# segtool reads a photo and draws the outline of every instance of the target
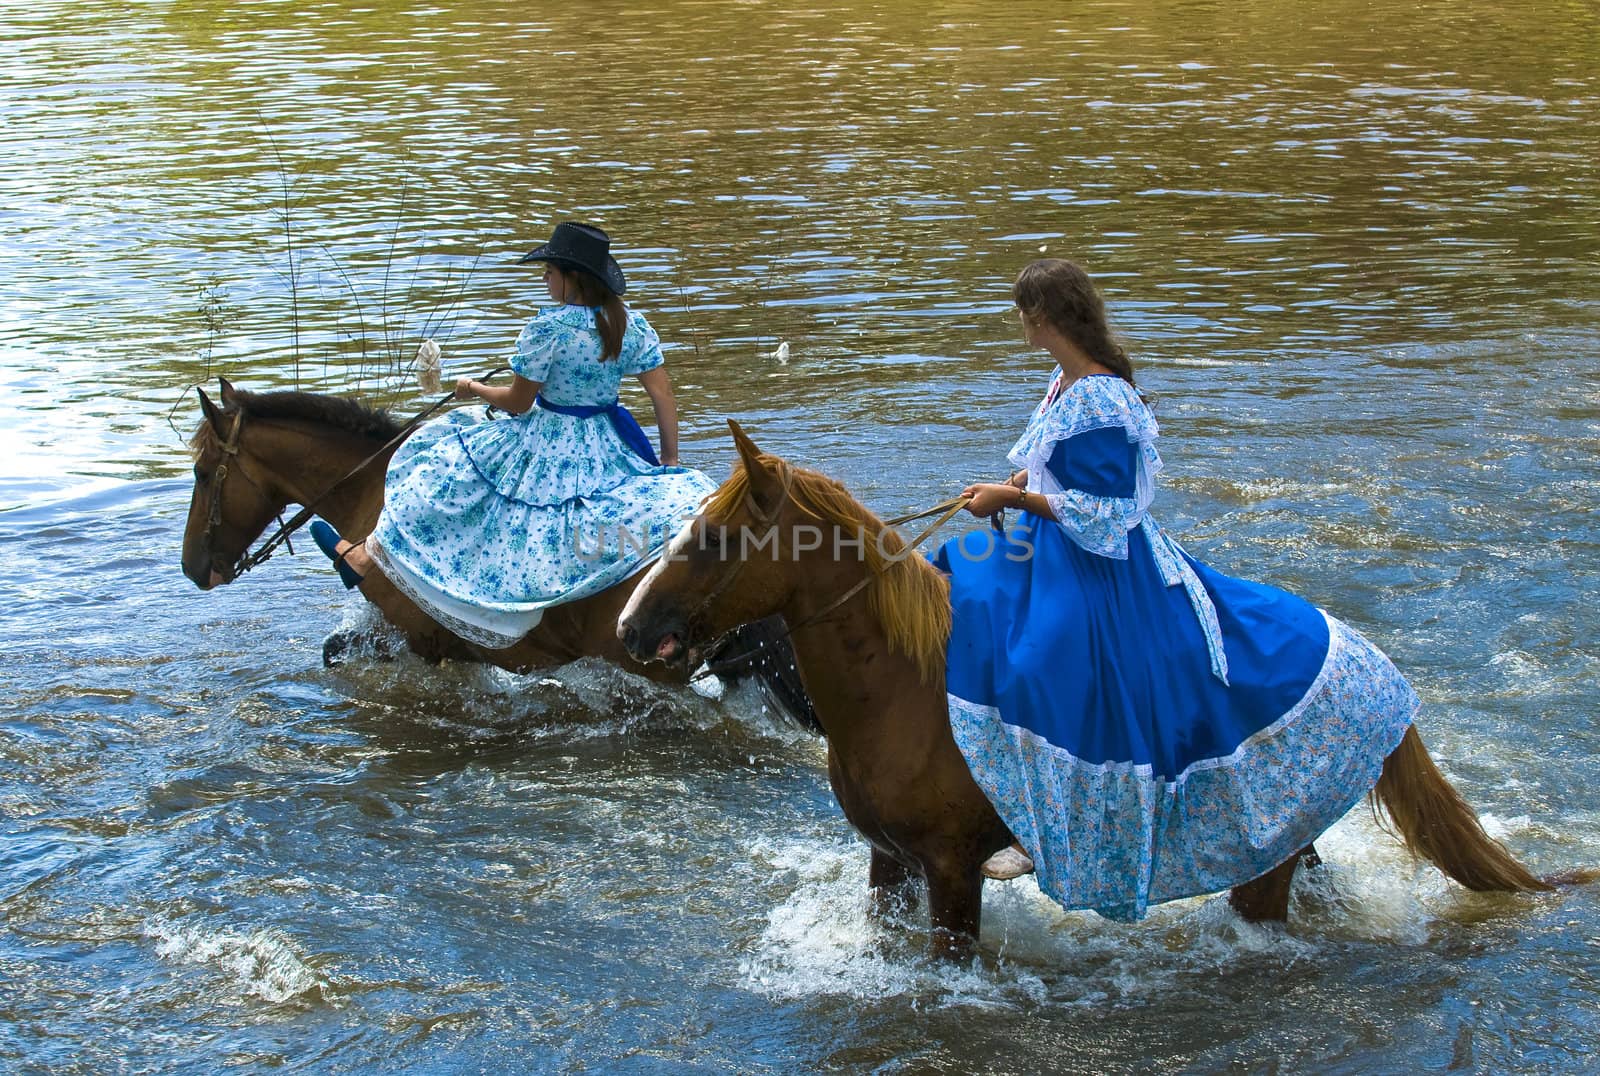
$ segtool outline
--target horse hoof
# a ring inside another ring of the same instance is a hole
[[[345,663],[354,648],[359,637],[357,633],[350,631],[338,631],[328,636],[324,641],[322,649],[322,656],[325,667],[335,667]]]
[[[331,667],[341,665],[359,659],[381,661],[394,660],[398,655],[392,640],[381,632],[346,629],[334,632],[325,639],[323,646],[323,659],[325,666]]]

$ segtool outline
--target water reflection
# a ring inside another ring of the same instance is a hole
[[[461,369],[486,365],[526,311],[531,284],[504,264],[560,215],[600,217],[622,240],[639,299],[681,351],[672,358],[711,413],[812,394],[814,387],[761,377],[754,358],[787,339],[799,354],[846,367],[862,386],[887,378],[914,401],[1016,347],[968,312],[997,298],[1018,264],[1043,249],[1085,259],[1107,284],[1127,329],[1155,364],[1220,350],[1247,354],[1336,345],[1366,346],[1518,328],[1530,304],[1593,299],[1593,42],[1530,13],[1508,34],[1421,13],[1386,18],[1380,47],[1362,18],[1284,19],[1274,4],[1159,12],[1124,6],[1019,9],[1000,20],[975,4],[928,14],[903,3],[763,14],[723,2],[666,4],[607,20],[580,9],[480,3],[445,10],[392,2],[367,6],[258,4],[143,8],[107,21],[93,5],[57,4],[8,19],[7,198],[15,238],[0,259],[11,283],[0,319],[27,349],[27,368],[56,374],[50,392],[18,378],[5,422],[93,473],[159,473],[176,462],[170,444],[133,461],[98,437],[69,438],[56,411],[63,397],[120,420],[150,444],[164,395],[220,365],[245,380],[399,392],[405,347],[427,331],[445,336]],[[957,359],[916,373],[881,359],[897,354]],[[224,297],[224,319],[206,327],[206,292]]]

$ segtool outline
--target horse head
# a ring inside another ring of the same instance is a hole
[[[618,621],[618,637],[639,660],[686,661],[690,652],[735,626],[780,613],[793,630],[849,613],[862,598],[893,649],[911,655],[926,676],[942,668],[943,642],[949,631],[948,589],[942,577],[902,539],[832,479],[764,453],[730,420],[740,463],[728,480],[702,504],[700,513],[682,529],[636,589]]]
[[[790,495],[793,470],[783,459],[763,453],[735,422],[728,420],[741,461],[730,478],[703,502],[700,513],[680,530],[631,596],[618,621],[617,635],[636,659],[683,663],[692,651],[741,625],[783,611],[794,591],[797,564],[783,559],[798,547],[794,536],[802,510]]]
[[[204,591],[232,581],[238,564],[252,543],[290,500],[252,453],[248,417],[243,398],[226,379],[220,379],[219,406],[201,388],[197,390],[204,417],[190,442],[195,480],[182,548],[183,573]]]

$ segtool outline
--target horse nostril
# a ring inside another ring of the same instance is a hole
[[[618,634],[626,649],[636,653],[639,636],[637,628],[631,624],[619,624]]]

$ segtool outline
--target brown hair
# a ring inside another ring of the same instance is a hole
[[[595,323],[602,342],[602,361],[619,357],[626,326],[626,309],[620,297],[610,290],[599,278],[584,270],[552,261],[552,266],[561,271],[569,289],[569,296],[567,301],[571,302],[570,292],[575,291],[578,305],[600,308],[595,311]]]
[[[1110,370],[1130,385],[1136,384],[1132,364],[1125,350],[1113,334],[1107,322],[1103,300],[1085,271],[1073,263],[1062,259],[1042,259],[1030,263],[1020,272],[1013,287],[1015,305],[1029,321],[1050,325],[1079,347],[1094,361]]]

